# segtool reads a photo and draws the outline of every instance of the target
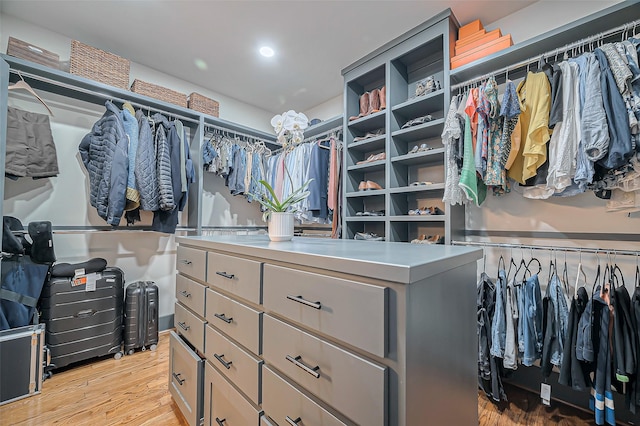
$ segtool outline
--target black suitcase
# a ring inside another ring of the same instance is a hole
[[[152,350],[156,349],[158,341],[158,306],[159,302],[158,289],[154,282],[148,281],[139,281],[130,284],[126,289],[125,308],[125,321],[124,352],[129,355],[134,353],[135,349],[140,348],[144,351],[148,347]]]
[[[51,278],[44,288],[41,297],[41,321],[46,324],[45,340],[51,355],[51,369],[63,367],[75,362],[111,354],[118,360],[122,355],[123,297],[124,287],[124,274],[119,268],[109,267],[96,274],[95,290],[91,290],[91,280],[88,282],[79,277],[75,279],[60,277]]]

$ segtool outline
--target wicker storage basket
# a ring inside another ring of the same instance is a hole
[[[219,102],[198,93],[192,92],[188,98],[188,108],[197,111],[216,117],[219,117]]]
[[[143,95],[147,96],[170,103],[181,106],[185,108],[187,107],[187,95],[155,84],[153,84],[137,79],[136,78],[131,86],[131,91]]]
[[[87,78],[116,87],[124,89],[128,89],[129,83],[130,61],[114,54],[98,49],[75,40],[72,40],[71,46],[70,65],[70,73],[76,75]]]
[[[31,61],[43,65],[54,68],[59,68],[59,55],[24,41],[12,37],[8,38],[7,55]]]

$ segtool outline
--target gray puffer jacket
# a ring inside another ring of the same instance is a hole
[[[157,172],[156,151],[152,131],[147,118],[141,110],[137,110],[135,115],[139,125],[139,136],[138,147],[135,164],[135,176],[136,186],[140,194],[140,206],[141,210],[150,211],[155,211],[159,209],[158,195],[159,193]]]
[[[97,209],[98,215],[110,224],[115,226],[119,224],[126,202],[126,192],[128,168],[128,142],[121,118],[120,111],[111,101],[107,101],[105,114],[93,125],[92,131],[85,136],[78,147],[83,162],[89,174],[90,192],[90,204]]]
[[[165,211],[172,211],[176,206],[176,202],[173,195],[170,149],[170,142],[168,138],[174,126],[162,115],[157,113],[152,116],[156,126],[155,133],[155,137],[157,153],[157,174],[159,189],[159,209]]]

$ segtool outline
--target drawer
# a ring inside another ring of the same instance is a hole
[[[245,259],[212,252],[208,252],[208,261],[207,282],[213,286],[238,296],[256,304],[262,303],[261,296],[262,263]]]
[[[175,297],[181,304],[189,308],[197,314],[204,317],[205,313],[205,294],[206,286],[190,279],[178,273],[176,276],[176,288]]]
[[[272,365],[306,389],[356,423],[363,425],[385,425],[387,412],[386,407],[386,367],[378,365],[268,315],[264,315],[264,326],[263,356],[267,364]]]
[[[198,280],[204,281],[206,277],[207,262],[206,251],[191,248],[182,246],[178,246],[176,260],[176,268],[179,272],[192,277]]]
[[[258,426],[263,411],[257,409],[243,396],[208,362],[205,365],[204,419],[204,426]]]
[[[175,332],[170,331],[169,374],[169,390],[174,400],[178,406],[190,426],[199,426],[203,413],[202,399],[203,391],[203,377],[204,373],[203,369],[204,361],[189,348]]]
[[[387,292],[386,288],[272,265],[264,265],[264,306],[266,311],[273,311],[294,321],[383,358],[386,354],[387,334]]]
[[[204,329],[206,321],[199,317],[179,303],[175,303],[175,308],[174,319],[176,331],[183,336],[200,352],[204,354]]]
[[[262,352],[260,335],[261,337],[262,312],[256,310],[210,289],[207,289],[206,304],[206,317],[209,323],[236,341],[255,354],[260,355]]]
[[[333,415],[317,404],[304,394],[278,375],[266,366],[263,369],[263,376],[264,398],[263,407],[267,415],[276,422],[281,425],[290,425],[292,421],[307,426],[340,426],[345,424]]]
[[[207,358],[229,381],[233,383],[250,399],[258,406],[261,402],[261,367],[263,361],[238,346],[211,326],[206,325],[205,354]]]

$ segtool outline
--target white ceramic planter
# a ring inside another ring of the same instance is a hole
[[[271,241],[288,241],[293,238],[294,230],[294,214],[289,212],[271,212],[268,225],[268,234]]]

